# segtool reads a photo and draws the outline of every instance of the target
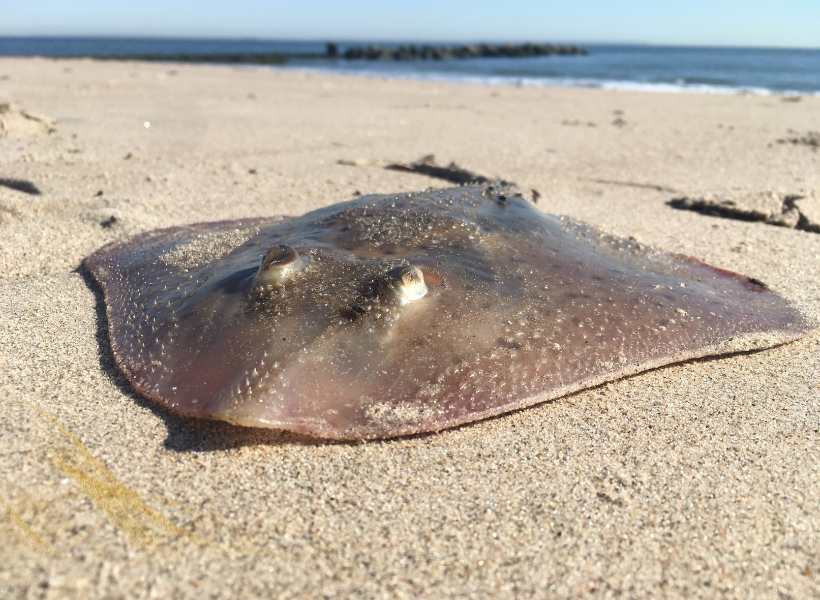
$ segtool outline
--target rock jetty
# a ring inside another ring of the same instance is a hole
[[[418,60],[442,60],[499,57],[518,58],[555,55],[585,55],[589,52],[584,48],[572,45],[559,45],[543,43],[503,44],[476,44],[456,46],[404,45],[395,47],[377,46],[372,45],[348,48],[341,52],[336,44],[328,42],[326,53],[327,58],[343,58],[349,60],[391,60],[395,61]]]

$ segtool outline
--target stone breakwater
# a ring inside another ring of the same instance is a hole
[[[584,48],[572,45],[559,45],[543,43],[503,44],[476,44],[455,46],[403,45],[395,47],[376,46],[372,45],[346,48],[342,53],[335,43],[327,43],[326,56],[330,58],[343,58],[347,60],[391,60],[395,61],[412,60],[441,60],[498,57],[518,58],[555,55],[585,55],[589,52]]]
[[[294,61],[336,59],[382,61],[445,60],[495,57],[522,58],[526,57],[556,55],[585,55],[589,52],[580,46],[532,43],[518,44],[483,44],[438,46],[430,45],[416,45],[386,46],[370,45],[339,48],[337,44],[330,42],[325,45],[325,52],[318,51],[295,53],[269,52],[163,52],[139,54],[79,54],[56,57],[65,59],[88,58],[99,60],[123,60],[195,63],[284,65]]]

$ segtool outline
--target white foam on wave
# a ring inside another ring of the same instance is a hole
[[[384,79],[435,81],[476,84],[481,85],[498,85],[524,87],[558,87],[581,88],[662,93],[693,93],[727,95],[796,96],[820,96],[820,91],[780,90],[762,87],[721,85],[688,82],[680,80],[674,83],[563,77],[533,77],[460,74],[462,73],[431,73],[382,70],[376,71],[305,66],[295,67],[279,66],[272,68],[292,71],[296,70],[361,76]]]

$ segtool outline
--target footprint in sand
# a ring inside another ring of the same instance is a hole
[[[52,133],[56,131],[55,121],[51,118],[22,109],[9,102],[0,102],[0,137],[10,136],[17,137]]]
[[[787,137],[776,140],[777,144],[788,144],[808,147],[814,151],[820,150],[820,132],[816,131],[811,131],[801,134],[796,131],[789,129]]]

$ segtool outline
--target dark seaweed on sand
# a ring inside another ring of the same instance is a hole
[[[31,195],[41,195],[40,189],[33,183],[27,180],[11,178],[0,178],[0,186]]]

